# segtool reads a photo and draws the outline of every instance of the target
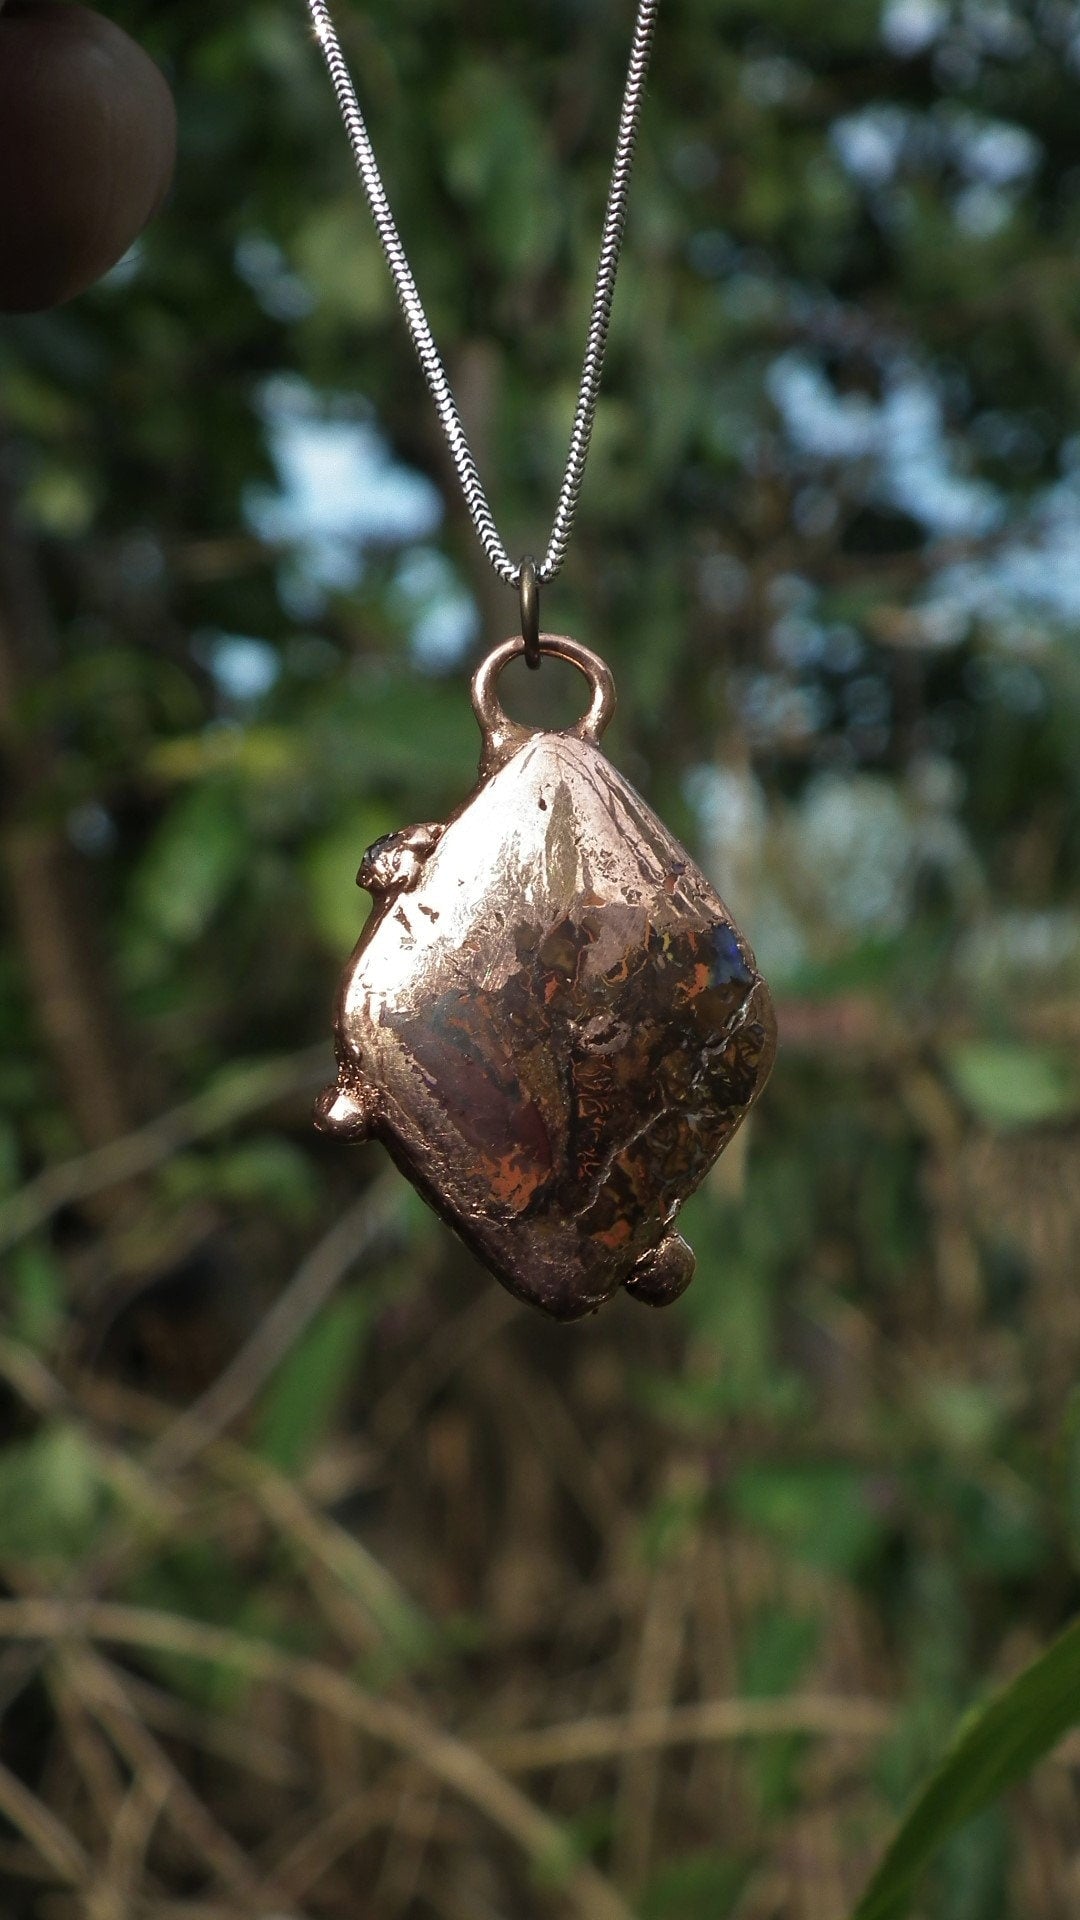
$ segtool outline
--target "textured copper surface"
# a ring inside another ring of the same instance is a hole
[[[369,848],[359,876],[376,906],[345,972],[337,1007],[338,1082],[320,1097],[318,1123],[348,1138],[379,1135],[407,1175],[512,1292],[565,1319],[592,1311],[621,1284],[656,1305],[677,1295],[693,1274],[693,1255],[674,1228],[675,1216],[741,1122],[768,1077],[776,1045],[772,1004],[749,949],[710,883],[595,744],[615,702],[610,676],[597,657],[567,641],[544,635],[543,650],[569,659],[589,677],[594,697],[586,719],[564,732],[533,732],[507,720],[497,700],[496,677],[523,642],[508,642],[487,658],[473,684],[483,736],[480,785],[447,824],[408,828]]]

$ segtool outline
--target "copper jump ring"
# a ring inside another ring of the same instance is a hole
[[[512,637],[491,651],[476,670],[472,683],[472,702],[484,739],[483,766],[490,769],[533,735],[536,730],[511,720],[503,708],[496,689],[502,671],[525,651],[525,638]],[[566,735],[597,744],[614,713],[617,700],[612,673],[601,657],[568,637],[546,634],[538,637],[541,652],[573,665],[587,680],[591,694],[588,709],[577,722],[564,730]]]
[[[525,556],[520,563],[518,580],[520,607],[520,619],[526,665],[532,670],[539,669],[541,660],[539,613],[539,584],[536,564],[532,556]]]

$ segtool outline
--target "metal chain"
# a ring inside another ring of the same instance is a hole
[[[509,587],[520,585],[521,565],[512,562],[501,539],[396,226],[350,73],[325,0],[306,0],[397,295],[451,452],[471,520],[493,569]],[[630,177],[659,0],[639,0],[620,118],[581,377],[564,476],[545,557],[534,569],[537,583],[547,583],[557,575],[565,556],[581,488],[600,386],[614,290],[625,225]]]

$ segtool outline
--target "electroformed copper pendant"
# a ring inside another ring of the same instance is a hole
[[[472,695],[483,738],[478,787],[446,824],[413,826],[377,842],[365,854],[357,881],[373,895],[374,909],[344,973],[336,1012],[338,1079],[316,1103],[317,1125],[346,1139],[380,1136],[405,1174],[510,1291],[563,1320],[591,1313],[620,1286],[652,1305],[675,1299],[693,1277],[694,1255],[674,1227],[679,1208],[729,1141],[767,1080],[775,1053],[775,1014],[751,950],[705,877],[597,745],[616,703],[611,673],[598,656],[569,639],[544,635],[540,651],[574,664],[591,684],[591,706],[577,725],[561,731],[535,731],[509,720],[496,695],[499,673],[526,648],[520,637],[493,649],[474,676]]]

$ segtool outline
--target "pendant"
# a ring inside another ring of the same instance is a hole
[[[675,1227],[678,1212],[741,1123],[769,1077],[777,1041],[772,1003],[749,946],[706,877],[599,749],[599,740],[616,704],[612,675],[599,657],[570,639],[543,635],[539,650],[576,666],[591,686],[589,710],[573,727],[534,731],[507,718],[497,695],[498,675],[526,646],[519,637],[494,648],[473,677],[472,696],[482,736],[479,784],[445,825],[423,824],[390,834],[367,850],[357,878],[375,905],[343,976],[336,1011],[338,1078],[316,1105],[316,1124],[343,1139],[379,1136],[407,1177],[511,1293],[564,1320],[590,1313],[621,1286],[648,1304],[661,1305],[679,1295],[692,1277],[695,1257]]]

